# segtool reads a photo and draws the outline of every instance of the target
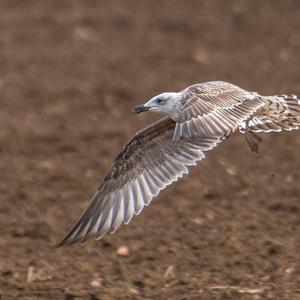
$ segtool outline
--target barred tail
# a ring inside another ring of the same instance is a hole
[[[266,104],[251,120],[248,120],[248,130],[254,132],[279,132],[283,130],[290,131],[290,130],[299,129],[300,125],[300,99],[295,95],[281,95],[277,96],[266,96],[262,97]],[[245,133],[246,122],[240,126],[240,131]]]
[[[282,95],[278,97],[282,97],[286,103],[290,112],[296,114],[299,118],[300,116],[300,100],[298,96],[296,95]]]

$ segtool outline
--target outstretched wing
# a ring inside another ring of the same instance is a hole
[[[176,123],[167,116],[147,128],[139,132],[122,150],[115,161],[104,181],[84,211],[79,219],[62,241],[57,244],[57,246],[68,245],[77,242],[83,242],[92,237],[100,238],[108,232],[113,232],[123,223],[127,224],[133,216],[139,214],[143,208],[149,204],[153,197],[157,196],[160,191],[179,178],[188,173],[187,167],[194,165],[205,157],[204,152],[209,150],[216,146],[223,138],[221,137],[202,137],[184,138],[176,143],[172,142],[172,137]]]
[[[182,111],[176,118],[177,122],[173,137],[173,141],[177,141],[182,137],[188,137],[200,135],[217,136],[223,134],[227,136],[236,130],[242,121],[247,119],[253,115],[256,111],[264,105],[264,103],[257,94],[248,92],[236,86],[229,83],[217,81],[213,81],[194,85],[181,92],[182,100]]]

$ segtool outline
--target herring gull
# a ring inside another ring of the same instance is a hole
[[[205,158],[205,152],[215,147],[239,128],[240,133],[245,134],[246,140],[252,151],[258,152],[258,145],[262,139],[255,133],[298,129],[300,125],[300,100],[296,95],[262,96],[254,92],[249,92],[232,84],[220,81],[212,81],[193,85],[180,92],[167,92],[154,97],[144,104],[134,107],[133,111],[137,113],[148,111],[160,112],[168,115],[137,133],[121,151],[115,160],[111,168],[97,191],[78,220],[57,247],[85,241],[90,238],[100,239],[108,232],[112,233],[122,224],[128,224],[134,215],[138,215],[144,207],[149,205],[151,201],[164,188],[188,173],[188,167]]]

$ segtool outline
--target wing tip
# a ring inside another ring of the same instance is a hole
[[[64,237],[61,241],[57,242],[54,246],[56,248],[64,247],[65,246],[69,246],[73,244],[78,243],[83,244],[89,237],[90,239],[90,235],[87,231],[85,234],[82,234],[82,229],[83,229],[86,227],[84,226],[81,228],[80,218],[79,220]]]
[[[88,235],[82,237],[78,236],[72,238],[68,235],[60,241],[53,245],[53,248],[59,248],[64,247],[71,246],[75,244],[79,244],[81,245],[85,244],[88,239],[92,237]]]
[[[75,242],[72,243],[72,241],[69,241],[65,239],[62,240],[54,244],[52,247],[57,249],[58,248],[69,246]]]
[[[56,248],[65,247],[65,246],[69,246],[76,243],[81,243],[79,238],[75,239],[69,237],[71,236],[69,234],[67,235],[60,241],[53,245],[55,246],[52,247]]]

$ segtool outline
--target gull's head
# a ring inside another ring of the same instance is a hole
[[[170,115],[176,114],[178,111],[178,93],[171,92],[167,92],[156,96],[151,99],[147,102],[145,104],[134,107],[132,111],[136,113],[139,113],[147,111],[161,112]]]

